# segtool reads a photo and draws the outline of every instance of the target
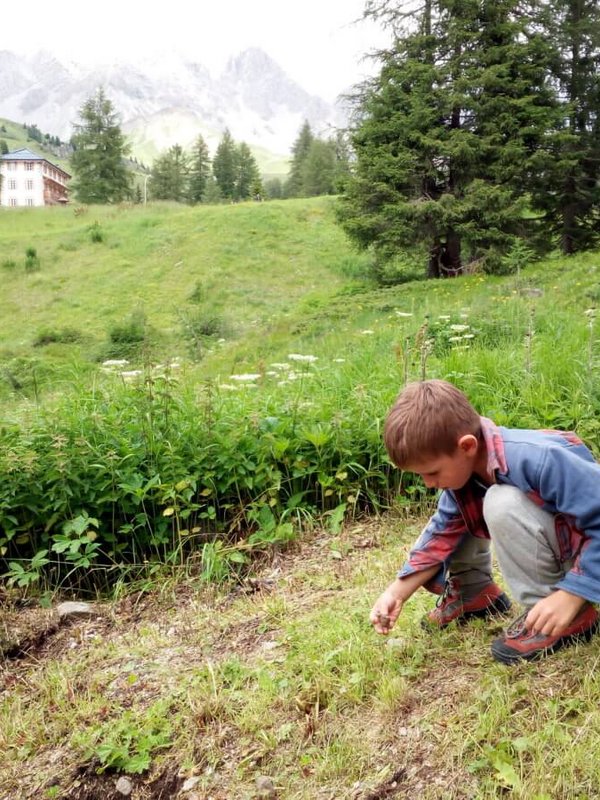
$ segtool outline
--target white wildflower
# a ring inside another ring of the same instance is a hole
[[[182,366],[181,365],[178,361],[174,361],[168,365],[171,370],[178,369]]]
[[[123,371],[120,373],[122,378],[127,381],[128,380],[132,380],[142,375],[142,370],[132,370],[130,371]]]
[[[362,330],[361,333],[363,335],[373,335],[375,331],[368,329],[364,330]]]
[[[463,336],[451,336],[453,337],[449,337],[448,340],[450,342],[458,342],[462,341]]]
[[[334,363],[345,363],[346,361],[346,359],[342,358],[335,358],[337,359],[333,359]]]
[[[399,317],[411,317],[413,316],[412,312],[404,312],[396,310],[395,309],[395,314]]]
[[[102,363],[102,367],[120,367],[128,365],[130,362],[125,359],[113,359],[111,360],[107,360]]]
[[[454,324],[449,326],[450,330],[457,332],[462,332],[467,331],[470,327],[469,325],[465,324]]]
[[[594,316],[596,313],[596,309],[592,308],[588,309],[583,313],[587,316]]]
[[[452,318],[448,315],[440,315],[439,314],[438,319],[445,321],[448,321]]]
[[[239,390],[240,386],[239,385],[235,385],[224,383],[219,385],[219,388],[228,391],[235,391]]]
[[[242,382],[251,382],[257,380],[261,377],[261,374],[253,373],[243,374],[231,375],[230,379]]]
[[[278,386],[284,386],[289,384],[289,381],[285,380],[282,380],[277,383]]]
[[[290,364],[288,363],[274,362],[276,363],[272,363],[269,365],[277,370],[287,370],[290,368]]]
[[[468,334],[464,334],[462,338],[465,339],[471,339],[475,338],[475,334],[470,333]]]
[[[268,376],[272,377],[273,376],[277,376],[278,374],[278,372],[274,370],[269,370],[271,371],[266,371],[265,375]]]
[[[292,361],[309,363],[313,363],[317,361],[318,357],[312,355],[308,355],[298,354],[293,353],[288,355],[288,359]]]

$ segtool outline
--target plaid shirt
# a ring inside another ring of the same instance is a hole
[[[600,468],[587,447],[573,433],[553,431],[537,431],[517,430],[498,427],[491,420],[481,417],[482,433],[487,449],[489,474],[494,474],[496,483],[516,486],[538,505],[554,515],[561,561],[573,561],[573,567],[556,586],[595,602],[600,602]],[[482,538],[491,538],[483,516],[483,499],[488,487],[473,475],[465,486],[458,490],[444,490],[440,495],[436,512],[429,521],[411,551],[408,560],[397,575],[401,577],[439,565],[441,571],[426,585],[436,592],[442,585],[451,557],[467,534]]]

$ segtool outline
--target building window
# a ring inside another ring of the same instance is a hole
[[[34,205],[34,201],[32,198],[28,198],[27,201],[27,206],[31,207]]]
[[[16,167],[16,164],[13,162],[9,162],[8,161],[7,166],[8,171],[15,171]]]
[[[17,184],[16,180],[9,180],[8,183],[8,188],[14,190],[17,188]]]
[[[25,166],[26,171],[33,171],[34,167],[34,166],[33,162],[27,162],[26,161]]]
[[[27,190],[33,190],[33,180],[27,180],[26,185]]]
[[[16,198],[10,198],[9,203],[10,206],[16,206],[17,204]]]

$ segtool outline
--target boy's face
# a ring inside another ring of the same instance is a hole
[[[477,453],[477,447],[463,447],[460,442],[455,451],[450,455],[430,456],[423,460],[407,466],[406,470],[420,475],[425,484],[429,488],[458,490],[465,485],[475,470],[475,461]]]

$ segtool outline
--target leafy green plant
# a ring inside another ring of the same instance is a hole
[[[93,243],[102,243],[105,239],[105,234],[101,226],[97,220],[88,229],[90,240]]]
[[[154,754],[158,751],[170,746],[172,734],[168,714],[169,704],[165,701],[157,701],[144,714],[126,710],[119,719],[107,722],[87,737],[88,741],[77,741],[83,747],[85,760],[97,759],[101,766],[99,771],[114,770],[129,773],[140,774],[149,769]]]
[[[27,561],[10,561],[8,564],[9,570],[0,577],[7,578],[7,585],[12,586],[16,585],[20,588],[25,588],[30,586],[31,584],[39,582],[42,576],[43,568],[51,561],[47,558],[48,550],[38,550],[32,558]]]
[[[71,344],[81,342],[83,338],[83,333],[79,330],[68,326],[60,329],[45,328],[38,332],[33,342],[33,347],[40,347],[55,343],[64,344]]]
[[[38,271],[41,267],[40,260],[36,248],[32,247],[27,247],[25,253],[25,261],[24,263],[25,271],[28,272]]]

